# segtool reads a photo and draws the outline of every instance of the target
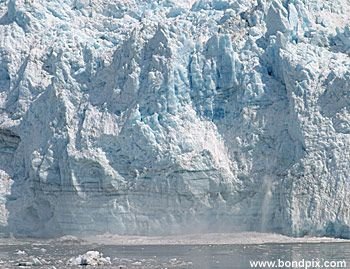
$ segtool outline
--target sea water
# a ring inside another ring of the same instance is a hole
[[[75,242],[49,242],[32,240],[24,242],[5,240],[0,245],[0,268],[54,268],[58,269],[69,268],[84,268],[84,266],[67,266],[68,260],[92,250],[101,252],[106,257],[110,257],[111,265],[98,266],[98,268],[116,268],[120,269],[139,268],[196,268],[200,269],[231,268],[249,269],[262,267],[254,266],[253,262],[276,262],[275,268],[293,268],[291,262],[300,264],[307,262],[315,261],[315,269],[319,265],[323,266],[327,261],[339,266],[334,268],[350,268],[350,243],[270,243],[266,244],[202,245],[126,245],[82,244]],[[277,261],[286,263],[283,267],[278,267]],[[33,257],[37,264],[33,263]]]

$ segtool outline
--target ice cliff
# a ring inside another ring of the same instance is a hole
[[[0,231],[16,235],[39,236],[53,236],[63,234],[96,234],[105,232],[123,234],[161,234],[200,231],[254,231],[275,232],[297,236],[309,235],[350,237],[350,26],[350,0],[200,0],[196,1],[146,0],[1,0],[0,9]]]

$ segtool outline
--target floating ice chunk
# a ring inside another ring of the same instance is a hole
[[[51,262],[49,262],[44,259],[37,257],[29,257],[29,262],[28,260],[26,261],[22,261],[18,262],[17,266],[27,266],[29,267],[34,266],[38,266],[47,265]]]
[[[22,262],[20,262],[17,264],[18,266],[29,267],[33,266],[33,263],[32,262],[24,261]]]
[[[103,265],[110,265],[111,263],[110,258],[108,257],[103,257],[103,254],[97,251],[89,251],[84,254],[77,257],[74,257],[69,260],[68,259],[67,265],[83,265],[81,266],[88,265],[94,266]]]
[[[19,250],[15,253],[18,255],[27,255],[27,253],[26,252],[22,250]]]

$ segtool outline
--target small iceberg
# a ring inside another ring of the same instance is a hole
[[[93,266],[104,265],[110,265],[111,263],[110,258],[108,257],[103,257],[103,254],[97,251],[89,251],[84,254],[77,257],[74,257],[68,260],[67,265],[71,265],[69,266],[75,265],[79,265],[84,266],[89,265]]]

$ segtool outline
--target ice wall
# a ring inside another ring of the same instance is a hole
[[[63,1],[9,0],[0,2],[0,232],[31,236],[53,236],[63,234],[95,234],[108,232],[122,234],[159,234],[207,231],[254,231],[275,232],[298,236],[309,235],[350,237],[349,189],[350,159],[350,82],[349,33],[350,3],[346,0],[327,2],[319,0],[195,1],[159,1],[67,0]]]

